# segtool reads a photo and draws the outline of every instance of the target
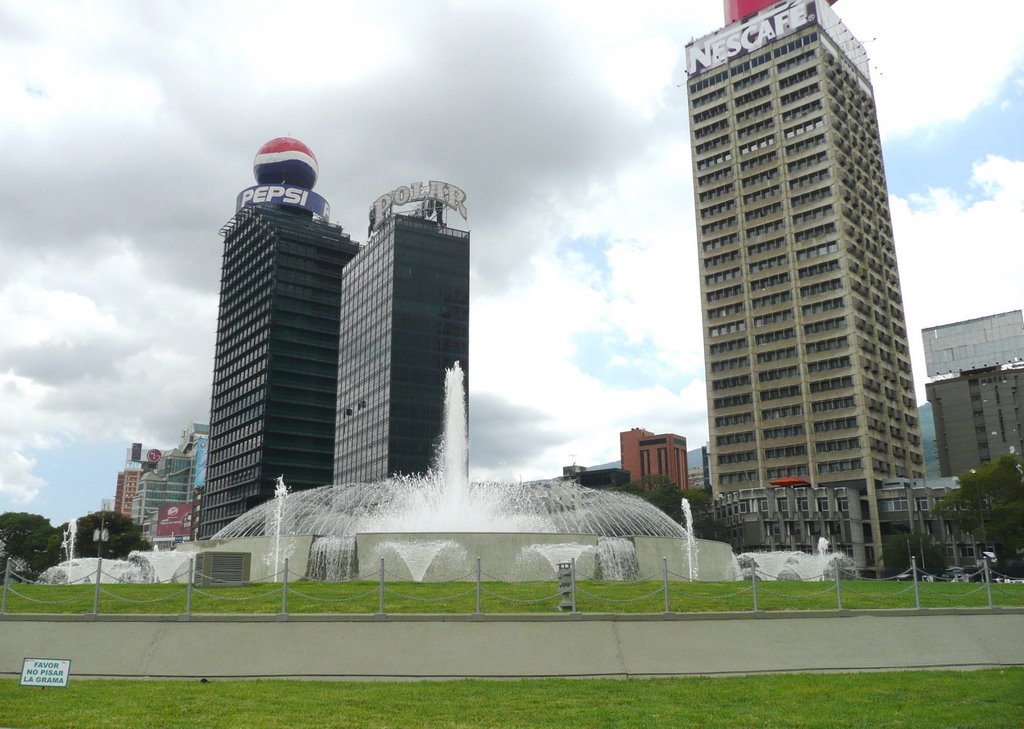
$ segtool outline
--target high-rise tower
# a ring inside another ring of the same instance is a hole
[[[458,362],[469,377],[469,232],[448,226],[443,216],[449,208],[466,218],[465,193],[455,185],[434,181],[403,186],[379,198],[371,209],[369,243],[343,273],[334,475],[335,483],[372,481],[395,474],[423,473],[430,467],[444,423],[444,384],[446,370]],[[404,214],[395,213],[395,206],[417,205]]]
[[[224,250],[216,344],[206,482],[203,490],[199,537],[209,537],[239,515],[273,495],[275,478],[283,474],[292,489],[311,488],[331,483],[333,458],[340,294],[343,268],[360,250],[339,226],[328,223],[328,203],[312,190],[318,171],[315,158],[304,143],[283,137],[264,144],[254,162],[257,184],[238,195],[236,214],[223,229]]]
[[[873,95],[865,51],[824,0],[790,0],[782,2],[733,3],[751,14],[687,45],[689,105],[711,446],[711,479],[714,493],[767,486],[773,482],[833,487],[860,494],[863,534],[855,537],[857,563],[877,566],[882,555],[876,491],[887,479],[923,477],[924,470],[906,329]]]

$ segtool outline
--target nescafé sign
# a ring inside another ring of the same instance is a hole
[[[759,49],[771,41],[788,35],[816,21],[816,0],[783,0],[768,7],[742,23],[734,23],[715,33],[692,42],[686,49],[688,75],[698,74]]]

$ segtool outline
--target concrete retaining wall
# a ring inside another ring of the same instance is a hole
[[[3,616],[0,620],[0,676],[18,676],[25,657],[72,659],[72,678],[103,678],[248,679],[277,677],[303,679],[407,679],[547,677],[626,677],[946,668],[974,668],[1024,665],[1024,609],[893,611],[736,614],[469,616],[289,616],[193,616],[189,622],[178,616]]]

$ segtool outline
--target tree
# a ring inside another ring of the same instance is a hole
[[[639,481],[632,481],[616,489],[617,490],[635,495],[647,501],[665,513],[676,522],[682,522],[682,512],[681,499],[683,494],[677,485],[663,475],[649,475],[644,477]]]
[[[1024,465],[1017,454],[1005,454],[959,476],[959,488],[948,493],[936,504],[935,513],[943,518],[958,522],[963,531],[971,532],[975,538],[993,548],[1000,563],[1004,564],[1017,558],[1019,552],[1024,545]]]
[[[903,572],[911,568],[911,556],[915,557],[918,568],[932,574],[941,574],[946,568],[948,563],[943,546],[935,541],[931,535],[922,532],[908,533],[904,532],[888,535],[883,540],[883,559],[887,570],[897,573]]]
[[[103,511],[80,517],[77,521],[75,555],[83,557],[98,557],[100,542],[93,540],[94,532],[100,528],[101,522],[109,534],[109,541],[103,542],[103,558],[124,559],[134,550],[147,550],[150,545],[142,536],[141,527],[126,516],[117,512]]]
[[[730,538],[728,526],[722,521],[714,517],[713,503],[710,493],[702,489],[689,488],[682,491],[681,496],[689,501],[693,520],[693,528],[694,536],[698,538],[716,541],[728,542]]]
[[[0,550],[4,559],[10,557],[20,561],[30,577],[34,577],[50,566],[56,563],[48,549],[53,535],[59,535],[59,530],[51,525],[48,519],[39,515],[22,512],[7,512],[0,515],[0,542],[3,546]]]
[[[695,537],[728,542],[728,530],[726,526],[713,518],[710,494],[700,489],[681,489],[664,475],[649,475],[636,482],[631,482],[617,489],[626,493],[630,493],[644,499],[665,513],[677,523],[684,523],[682,499],[686,498],[690,505],[693,519],[693,531]]]

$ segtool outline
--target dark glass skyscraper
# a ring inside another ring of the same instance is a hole
[[[469,274],[470,234],[418,216],[391,214],[373,232],[369,243],[343,272],[334,475],[335,483],[372,481],[392,474],[425,472],[431,464],[435,445],[443,429],[444,372],[457,361],[468,374]]]
[[[225,239],[216,344],[206,485],[203,494],[199,536],[205,539],[253,506],[273,496],[276,477],[283,475],[292,490],[321,486],[331,482],[334,434],[340,292],[343,268],[360,250],[340,227],[326,222],[326,202],[307,189],[289,184],[286,180],[254,187],[240,194],[240,210],[222,231]],[[286,154],[272,149],[271,161]],[[319,206],[317,216],[310,208],[311,203]]]

